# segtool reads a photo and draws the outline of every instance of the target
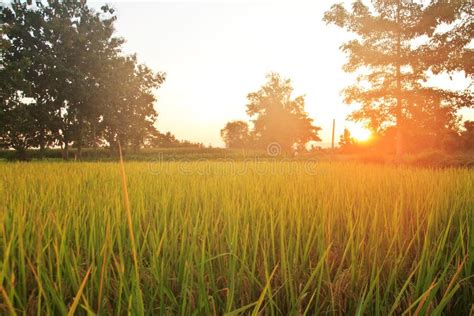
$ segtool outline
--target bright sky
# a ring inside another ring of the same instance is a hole
[[[156,105],[159,115],[157,127],[161,132],[170,131],[180,138],[219,146],[223,145],[219,132],[229,120],[248,120],[246,113],[246,94],[258,90],[265,81],[265,74],[274,71],[292,79],[296,95],[306,94],[306,110],[318,126],[322,127],[321,137],[324,145],[331,140],[332,119],[336,118],[336,135],[340,135],[345,127],[354,128],[353,123],[343,121],[352,108],[343,103],[340,93],[343,88],[352,82],[352,77],[341,70],[345,57],[338,47],[349,37],[342,30],[322,22],[323,13],[336,1],[272,1],[268,0],[198,1],[115,1],[109,2],[117,10],[118,18],[116,25],[118,35],[126,39],[126,52],[137,53],[139,60],[155,70],[165,71],[168,75],[165,83],[157,92],[159,99]]]

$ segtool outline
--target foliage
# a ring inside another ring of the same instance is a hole
[[[339,145],[340,149],[340,152],[347,153],[351,152],[357,149],[358,149],[356,140],[352,137],[350,132],[349,129],[345,128],[342,135],[340,135]]]
[[[221,130],[221,135],[227,145],[235,142],[239,143],[238,147],[243,147],[245,142],[249,144],[247,146],[263,149],[273,143],[277,143],[283,152],[289,153],[296,149],[303,149],[306,144],[311,141],[320,141],[318,134],[320,128],[313,125],[312,120],[305,111],[305,100],[303,95],[292,99],[293,88],[291,84],[291,80],[283,78],[278,73],[271,73],[267,75],[267,81],[258,91],[247,94],[247,112],[253,123],[253,127],[248,136],[245,135],[246,131],[246,124],[243,122],[229,122],[223,130]],[[244,141],[242,139],[250,139],[250,142]]]
[[[171,132],[161,133],[157,131],[153,131],[146,140],[146,147],[153,148],[179,148],[177,147],[186,148],[204,148],[204,145],[201,143],[196,143],[186,140],[180,140],[175,137]]]
[[[248,125],[245,121],[232,121],[227,123],[225,127],[220,131],[221,136],[225,143],[227,148],[248,148],[251,142],[251,138]]]
[[[31,147],[38,145],[38,124],[35,118],[35,105],[27,104],[17,101],[10,100],[8,104],[8,108],[4,108],[0,109],[0,147],[14,148],[18,153],[19,157],[22,159],[26,159],[26,150]]]
[[[347,128],[345,128],[343,133],[340,137],[339,145],[342,147],[349,146],[355,143],[355,141],[350,132]]]
[[[23,145],[38,146],[43,149],[49,146],[60,145],[64,148],[66,158],[71,142],[77,149],[80,158],[83,145],[95,147],[100,144],[108,144],[113,147],[120,140],[124,147],[131,146],[135,148],[143,146],[144,138],[153,131],[157,114],[153,106],[155,101],[154,90],[162,84],[165,78],[163,73],[155,73],[144,65],[139,64],[134,56],[125,56],[122,52],[123,39],[114,36],[114,24],[116,16],[110,7],[104,6],[97,12],[88,6],[85,1],[49,1],[46,5],[37,7],[14,0],[10,8],[3,9],[2,16],[6,23],[3,28],[0,75],[2,92],[0,102],[3,118],[14,118],[13,105],[21,103],[22,108],[35,107],[27,110],[36,114],[24,118],[33,120],[27,124],[36,127],[22,133],[29,132],[28,138],[35,141]],[[3,128],[2,135],[14,135],[19,124],[7,121],[9,130]],[[4,146],[16,148],[5,142]]]
[[[456,110],[463,106],[472,107],[473,101],[472,91],[451,91],[427,86],[425,82],[432,73],[436,74],[463,70],[468,77],[472,75],[472,59],[466,58],[472,55],[472,49],[468,47],[472,37],[473,17],[472,5],[464,1],[433,1],[427,6],[419,2],[386,0],[372,1],[371,7],[360,0],[353,2],[350,12],[341,4],[334,4],[324,17],[325,21],[341,27],[355,35],[353,39],[343,44],[341,49],[349,56],[344,71],[358,73],[357,83],[345,89],[345,103],[360,103],[361,108],[353,112],[350,119],[364,122],[375,132],[381,134],[390,126],[396,125],[396,151],[399,156],[403,151],[403,138],[412,139],[410,132],[418,128],[426,136],[439,139],[453,128]],[[437,27],[443,23],[452,26],[452,30],[443,32]]]
[[[463,144],[466,150],[474,151],[474,121],[468,121],[464,122],[464,130],[461,134],[462,139],[464,144]]]
[[[106,97],[106,109],[103,115],[103,120],[98,124],[104,132],[104,137],[109,144],[113,145],[120,141],[123,147],[131,146],[136,149],[142,147],[147,137],[152,135],[157,132],[154,126],[158,113],[153,109],[156,98],[153,93],[154,89],[159,87],[164,82],[164,75],[160,73],[155,74],[148,67],[138,64],[135,56],[131,57],[117,58],[109,61],[112,65],[109,70],[108,77],[106,81],[106,89],[110,92]],[[116,94],[117,88],[120,92]]]
[[[248,94],[247,113],[253,120],[254,126],[253,135],[258,147],[265,148],[270,143],[276,142],[280,145],[283,151],[290,152],[295,146],[302,147],[309,141],[321,141],[317,134],[320,128],[312,125],[312,120],[304,110],[305,102],[304,96],[299,96],[292,99],[293,88],[290,79],[285,79],[276,73],[271,73],[267,75],[267,82],[262,86],[260,90]]]

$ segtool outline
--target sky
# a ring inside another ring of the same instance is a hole
[[[136,53],[140,62],[144,63],[156,71],[163,71],[167,74],[165,84],[156,92],[158,100],[155,106],[158,113],[157,128],[162,132],[170,131],[179,138],[214,146],[224,146],[219,133],[229,120],[249,120],[246,114],[246,94],[258,90],[265,82],[265,75],[270,72],[277,72],[293,81],[295,96],[304,94],[306,98],[306,110],[316,125],[321,127],[322,146],[326,146],[331,142],[332,120],[336,119],[336,135],[341,135],[345,126],[355,132],[362,128],[344,119],[356,107],[343,104],[342,89],[353,82],[355,76],[342,72],[345,56],[338,48],[351,36],[335,26],[325,24],[322,20],[324,12],[329,9],[333,1],[307,1],[233,0],[209,1],[188,0],[184,1],[108,1],[117,12],[116,33],[126,40],[124,48],[127,53]],[[461,77],[447,83],[446,78],[437,81],[457,87],[465,83]],[[463,114],[474,118],[472,111]],[[93,5],[104,2],[92,1]]]

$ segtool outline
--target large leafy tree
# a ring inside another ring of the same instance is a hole
[[[243,121],[232,121],[227,123],[225,127],[220,131],[221,136],[225,143],[227,148],[247,148],[250,144],[250,136],[249,127],[247,123]]]
[[[275,142],[279,144],[284,152],[290,152],[296,146],[302,147],[310,141],[320,141],[318,135],[319,127],[313,125],[312,120],[305,111],[305,100],[303,96],[292,97],[293,88],[289,79],[284,79],[279,74],[271,73],[267,77],[267,82],[257,91],[248,94],[247,113],[253,120],[254,125],[253,136],[258,147],[265,148],[269,144]]]
[[[3,29],[0,77],[2,78],[1,111],[3,146],[13,147],[12,143],[4,140],[12,135],[32,133],[23,139],[28,140],[28,147],[37,146],[41,148],[61,144],[67,159],[70,144],[75,145],[79,158],[83,146],[95,146],[106,141],[113,145],[119,141],[126,145],[141,146],[146,135],[153,132],[157,114],[153,106],[156,99],[153,92],[164,80],[164,73],[155,73],[147,67],[139,64],[134,56],[124,56],[121,51],[123,40],[114,36],[114,10],[104,5],[98,12],[89,7],[85,1],[49,1],[43,6],[36,7],[14,0],[11,7],[4,10],[2,16],[6,23]],[[28,120],[18,124],[13,121],[18,111],[29,114],[23,117]],[[22,131],[7,130],[20,126]]]
[[[153,90],[161,86],[165,79],[165,74],[160,72],[156,73],[144,65],[138,63],[135,56],[129,57],[119,57],[108,61],[110,65],[105,86],[106,91],[104,112],[102,118],[101,124],[105,138],[112,148],[119,143],[124,147],[130,146],[136,149],[140,148],[144,143],[148,135],[152,135],[155,131],[154,124],[158,114],[154,108],[154,104],[156,97]]]
[[[0,147],[12,148],[16,150],[19,159],[23,160],[27,159],[26,151],[27,149],[38,145],[39,137],[39,125],[35,117],[35,105],[22,102],[19,97],[15,98],[10,97],[7,103],[3,105],[0,111]]]
[[[98,133],[97,128],[103,114],[104,106],[104,90],[106,77],[102,74],[107,73],[108,60],[114,58],[120,51],[123,40],[113,36],[114,30],[113,24],[116,18],[112,9],[104,5],[98,13],[87,5],[85,1],[69,1],[63,2],[53,1],[43,8],[45,24],[47,23],[47,41],[49,45],[48,55],[50,58],[51,74],[55,80],[48,80],[48,84],[54,89],[56,103],[61,107],[61,133],[66,155],[70,142],[74,142],[80,156],[82,148],[88,138],[94,143]]]
[[[36,35],[41,27],[41,15],[37,12],[28,10],[26,4],[14,3],[12,10],[4,9],[1,13],[3,24],[2,24],[0,71],[0,146],[17,150],[21,159],[26,159],[26,149],[35,146],[42,145],[45,133],[46,116],[41,114],[47,112],[40,100],[35,98],[35,85],[32,79],[35,77],[34,67],[39,45]]]
[[[381,133],[390,126],[396,126],[396,153],[399,157],[403,152],[403,136],[408,130],[410,119],[412,123],[418,112],[431,111],[431,117],[444,120],[441,125],[444,129],[448,127],[457,108],[464,106],[472,106],[472,94],[468,91],[452,91],[429,87],[424,84],[427,80],[431,72],[452,71],[470,68],[465,65],[463,57],[469,54],[466,42],[466,32],[452,31],[456,41],[451,52],[446,48],[449,36],[436,34],[437,26],[442,23],[453,23],[466,15],[472,15],[467,6],[455,1],[451,5],[435,0],[428,6],[413,1],[395,0],[372,0],[370,7],[361,0],[353,1],[352,8],[348,10],[341,4],[333,5],[325,15],[323,20],[343,28],[355,35],[354,39],[343,44],[341,48],[348,56],[348,61],[344,67],[345,71],[358,73],[357,83],[345,90],[345,103],[359,103],[362,107],[350,115],[353,120],[366,122],[374,131]],[[424,37],[429,38],[422,45],[418,44]],[[442,52],[437,59],[433,57]]]

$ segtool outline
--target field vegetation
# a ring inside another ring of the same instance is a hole
[[[72,163],[58,162],[2,163],[0,169],[0,312],[4,314],[53,315],[63,314],[114,315],[135,314],[166,315],[219,315],[223,314],[302,315],[326,314],[415,315],[467,315],[473,312],[474,176],[472,170],[455,168],[436,170],[341,163],[289,162],[190,162],[127,162],[124,167],[125,179],[118,163],[92,162]]]

